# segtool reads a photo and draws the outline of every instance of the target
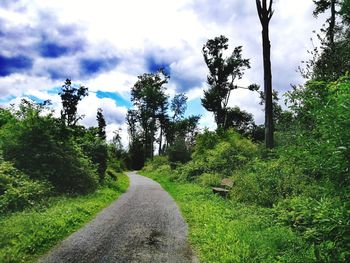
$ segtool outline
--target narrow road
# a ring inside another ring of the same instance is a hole
[[[116,201],[99,213],[96,218],[81,229],[66,239],[46,255],[38,261],[41,262],[97,262],[101,263],[116,262],[147,262],[158,263],[172,262],[177,263],[198,262],[195,257],[187,241],[187,226],[181,216],[177,206],[168,193],[163,190],[159,184],[150,179],[139,175],[131,171],[128,175],[130,179],[130,189]]]

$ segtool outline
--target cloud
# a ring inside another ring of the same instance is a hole
[[[171,75],[171,67],[169,62],[160,60],[153,56],[151,56],[147,58],[146,59],[147,70],[152,73],[154,73],[158,71],[159,69],[163,69],[164,70],[166,74]]]
[[[106,58],[102,58],[97,57],[93,58],[82,58],[79,63],[80,67],[80,71],[81,75],[86,76],[86,75],[91,76],[98,73],[103,72],[109,71],[115,68],[119,63],[119,59],[116,57]]]
[[[261,26],[257,16],[254,1],[224,0],[183,0],[171,1],[155,0],[105,1],[65,0],[55,1],[33,0],[3,0],[0,9],[0,64],[6,65],[0,68],[0,96],[9,98],[41,92],[45,94],[55,87],[59,87],[66,78],[71,78],[73,82],[81,82],[90,89],[90,105],[85,104],[84,113],[88,116],[86,122],[95,122],[96,108],[93,102],[100,106],[107,105],[106,114],[111,122],[121,125],[122,111],[112,111],[117,107],[131,107],[126,102],[130,97],[130,89],[137,80],[137,76],[147,72],[153,72],[162,66],[170,75],[167,92],[172,96],[179,92],[186,92],[194,112],[205,111],[197,104],[206,87],[206,76],[208,72],[201,51],[203,44],[209,39],[223,34],[230,39],[229,50],[233,50],[235,46],[243,45],[243,58],[250,58],[252,68],[246,72],[242,80],[243,85],[254,83],[263,84],[262,52],[261,45]],[[301,60],[305,59],[311,32],[321,26],[312,16],[313,1],[297,0],[274,1],[275,12],[270,25],[270,33],[272,49],[273,87],[284,93],[289,87],[289,83],[299,83],[303,81],[295,70]],[[257,99],[250,94],[239,93],[235,91],[231,103],[253,113],[257,120],[261,119],[261,108]],[[205,118],[209,120],[212,113],[204,112]]]
[[[50,41],[41,41],[38,45],[38,51],[41,56],[47,58],[56,58],[72,54],[82,50],[82,43],[77,42],[72,45],[67,45],[54,42],[49,40]]]
[[[2,77],[11,75],[13,73],[22,72],[26,70],[30,70],[32,68],[33,64],[33,60],[32,58],[21,55],[10,57],[8,57],[0,55],[0,76]]]

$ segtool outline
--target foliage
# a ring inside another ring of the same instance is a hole
[[[72,86],[72,83],[70,79],[67,79],[62,87],[62,90],[59,94],[61,98],[63,110],[61,112],[61,120],[68,126],[73,126],[84,116],[78,116],[77,113],[77,108],[78,102],[88,95],[88,90],[85,86],[81,86],[78,88]]]
[[[182,178],[186,178],[192,181],[195,177],[205,173],[217,173],[224,177],[231,176],[233,170],[243,167],[247,162],[257,154],[257,147],[249,140],[242,137],[233,130],[229,130],[227,131],[223,131],[219,136],[218,133],[206,131],[203,135],[199,135],[196,144],[195,151],[192,156],[192,160],[179,168],[179,173]]]
[[[167,148],[167,154],[171,167],[175,168],[177,163],[185,163],[189,161],[191,157],[191,153],[184,139],[184,138],[179,137],[181,138],[176,139],[174,143],[171,146]]]
[[[202,50],[205,62],[209,70],[209,74],[207,77],[207,81],[209,85],[209,89],[204,91],[204,97],[202,100],[203,107],[209,111],[214,113],[216,123],[219,128],[225,127],[226,125],[227,106],[231,93],[231,91],[238,88],[238,86],[234,85],[234,81],[242,78],[245,69],[250,68],[250,64],[248,59],[243,59],[241,54],[243,50],[241,46],[236,47],[230,56],[226,58],[223,57],[224,53],[228,48],[228,40],[225,36],[221,36],[207,41]]]
[[[291,104],[291,109],[295,112],[294,121],[291,126],[289,134],[286,134],[287,141],[293,141],[292,145],[282,148],[285,152],[286,156],[293,158],[297,166],[304,168],[304,173],[315,178],[327,178],[340,186],[349,184],[348,172],[350,167],[349,159],[350,153],[350,139],[348,131],[349,127],[350,111],[348,110],[350,106],[350,79],[347,75],[335,82],[311,81],[303,88],[296,89],[288,95],[289,100]]]
[[[349,196],[343,197],[344,199],[329,197],[323,197],[319,199],[310,198],[303,196],[298,196],[284,201],[278,204],[275,209],[277,221],[291,227],[303,237],[303,239],[312,244],[314,249],[317,262],[348,262],[350,258],[350,244],[349,240],[350,234],[350,209]]]
[[[243,110],[241,110],[237,105],[236,107],[230,108],[227,109],[227,114],[225,126],[226,129],[231,128],[235,129],[238,133],[244,136],[249,136],[253,133],[255,126],[253,115]]]
[[[10,211],[22,210],[23,208],[34,205],[44,197],[48,195],[50,191],[50,184],[44,182],[34,181],[30,179],[24,174],[17,170],[11,163],[3,161],[4,160],[0,159],[0,213],[4,213]]]
[[[187,96],[183,93],[179,93],[181,94],[176,94],[174,97],[171,101],[171,109],[173,113],[173,115],[172,119],[175,120],[180,120],[183,116],[187,108]]]
[[[231,193],[231,197],[236,200],[242,202],[261,205],[262,206],[271,207],[275,204],[284,199],[293,196],[297,196],[304,192],[310,191],[312,187],[312,180],[303,174],[301,169],[293,164],[287,157],[280,157],[280,158],[267,161],[256,158],[241,170],[236,170],[234,173],[233,179],[235,183]]]
[[[24,210],[25,211],[0,216],[0,262],[33,262],[41,255],[48,251],[52,247],[65,238],[80,228],[93,218],[100,210],[108,205],[122,194],[128,188],[128,178],[122,174],[118,174],[118,181],[110,181],[93,193],[83,196],[79,196],[75,197],[67,196],[52,197],[39,205],[36,204],[33,208]]]
[[[350,37],[349,16],[350,12],[348,0],[314,0],[316,7],[313,13],[316,18],[320,14],[330,11],[328,12],[332,15],[325,21],[327,26],[323,25],[321,32],[317,34],[317,38],[321,43],[321,47],[316,47],[311,51],[307,51],[313,56],[309,61],[303,61],[307,67],[301,70],[302,75],[306,78],[310,78],[314,80],[334,81],[345,74],[348,70],[350,65],[350,59],[349,52],[350,48],[349,41]]]
[[[159,120],[161,115],[166,111],[168,103],[164,85],[168,82],[169,76],[163,71],[160,70],[156,73],[146,73],[138,77],[138,81],[134,85],[131,90],[131,100],[133,103],[136,110],[129,110],[127,118],[130,128],[131,143],[136,143],[132,148],[139,152],[135,154],[144,154],[144,161],[148,158],[153,158],[155,136],[157,129],[157,120]],[[142,144],[143,150],[141,151],[135,147],[137,143],[136,138],[138,138]]]
[[[95,168],[82,152],[79,146],[72,140],[61,140],[61,127],[51,115],[41,116],[43,109],[39,106],[26,102],[22,102],[19,112],[14,113],[21,119],[15,119],[3,126],[0,132],[1,146],[5,160],[12,161],[17,168],[27,174],[30,178],[38,180],[49,180],[58,192],[75,192],[84,193],[95,190],[97,186],[97,178]]]
[[[198,177],[196,180],[197,183],[202,186],[212,187],[215,186],[219,186],[221,182],[222,177],[218,174],[204,173],[199,176]]]
[[[223,199],[214,195],[209,187],[201,187],[195,184],[172,182],[168,178],[167,174],[159,171],[154,171],[150,172],[143,172],[143,174],[156,180],[161,184],[163,188],[169,192],[178,204],[184,217],[189,225],[189,239],[201,262],[294,262],[315,262],[312,249],[288,226],[276,225],[272,214],[269,209],[246,205],[242,205],[238,203]]]
[[[106,130],[105,132],[106,127],[106,123],[105,119],[103,115],[103,110],[100,108],[98,108],[96,118],[97,118],[98,126],[98,136],[103,140],[107,139],[106,138]]]
[[[88,157],[97,168],[97,172],[99,176],[99,181],[102,182],[104,178],[107,167],[108,159],[108,146],[104,139],[100,138],[99,132],[94,129],[90,129],[85,131],[84,131],[83,135],[76,139],[79,145],[82,149],[84,154]]]

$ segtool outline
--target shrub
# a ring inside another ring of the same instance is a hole
[[[349,196],[341,198],[337,197],[325,197],[318,199],[300,196],[298,196],[279,203],[275,208],[275,214],[278,222],[289,226],[300,235],[314,247],[315,255],[317,262],[349,262],[350,258],[350,244],[349,240],[350,234],[350,207]]]
[[[144,167],[143,170],[151,171],[155,171],[156,170],[163,165],[169,165],[169,161],[167,156],[154,156],[153,159],[150,159],[146,162]]]
[[[24,208],[32,205],[41,200],[45,196],[49,194],[52,187],[48,183],[42,182],[34,181],[30,179],[24,174],[17,170],[11,163],[3,161],[4,160],[0,159],[0,212],[13,211],[20,210]]]
[[[258,152],[258,147],[248,139],[246,139],[232,130],[229,130],[219,135],[206,131],[203,135],[199,136],[195,151],[192,156],[193,158],[190,162],[182,166],[178,169],[178,173],[181,178],[185,178],[188,180],[192,180],[196,177],[204,173],[214,174],[217,173],[223,177],[227,177],[231,175],[233,171],[239,169],[248,163]],[[204,140],[204,138],[208,138],[209,142]]]
[[[180,163],[185,163],[189,161],[191,157],[191,153],[186,144],[185,138],[180,137],[175,140],[174,144],[167,148],[167,153],[168,159],[172,168],[176,168],[177,164]]]
[[[304,173],[317,179],[324,178],[328,178],[340,186],[349,184],[348,174],[350,167],[350,136],[348,131],[350,127],[350,76],[345,76],[337,81],[329,83],[322,81],[311,81],[303,88],[296,89],[288,94],[288,96],[294,115],[294,121],[289,132],[284,134],[287,143],[284,143],[285,154],[293,158],[297,166],[303,167]]]
[[[232,190],[232,195],[234,199],[242,202],[255,203],[259,205],[270,207],[278,201],[288,197],[300,194],[310,189],[312,185],[310,179],[302,173],[300,169],[293,164],[289,162],[287,158],[281,157],[277,159],[267,160],[256,159],[248,164],[244,169],[236,171],[233,176],[235,183],[235,185]]]
[[[20,111],[16,113],[18,119],[12,119],[3,126],[0,131],[0,144],[3,154],[5,160],[13,162],[16,168],[28,175],[31,179],[36,180],[50,181],[58,192],[79,193],[86,193],[95,190],[97,186],[97,181],[96,168],[91,162],[83,153],[81,149],[73,139],[64,137],[66,128],[56,119],[55,120],[51,114],[43,116],[41,108],[27,102],[20,106]]]
[[[202,186],[216,186],[220,185],[222,177],[218,174],[203,173],[203,174],[199,176],[196,180],[196,182]]]

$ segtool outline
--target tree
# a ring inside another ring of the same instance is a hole
[[[97,116],[96,116],[98,124],[98,136],[103,140],[107,139],[106,138],[106,132],[105,130],[106,126],[106,122],[103,115],[103,110],[100,108],[98,108],[97,112]]]
[[[254,129],[255,125],[253,115],[243,110],[236,106],[236,107],[232,108],[228,108],[227,115],[227,120],[225,129],[233,128],[239,133],[242,135],[247,136],[251,135]]]
[[[269,36],[269,23],[273,15],[272,5],[274,0],[270,0],[268,5],[266,0],[256,0],[257,11],[262,27],[262,39],[263,55],[264,77],[264,83],[265,105],[265,140],[266,148],[272,149],[274,146],[274,134],[273,113],[272,90],[272,82],[271,63],[270,54],[271,46]]]
[[[175,95],[171,102],[171,109],[173,113],[173,118],[172,116],[173,121],[177,120],[183,117],[184,114],[187,108],[187,97],[184,93],[180,93]]]
[[[329,25],[328,29],[325,30],[326,32],[327,39],[330,46],[332,46],[334,43],[336,27],[336,13],[337,15],[336,6],[341,2],[338,0],[313,0],[313,1],[316,6],[316,7],[313,13],[313,14],[316,18],[318,15],[323,13],[330,9],[331,14],[330,18],[326,19]]]
[[[168,97],[165,93],[165,89],[164,85],[168,82],[169,76],[164,71],[160,70],[155,73],[146,73],[138,77],[138,81],[133,85],[131,92],[131,100],[136,108],[136,111],[132,112],[133,116],[130,116],[130,121],[134,122],[135,120],[133,130],[137,121],[140,125],[144,148],[145,159],[149,158],[153,158],[155,136],[157,129],[157,124],[159,125],[160,116],[163,116],[167,108],[167,101]]]
[[[346,22],[349,26],[350,22],[350,0],[343,0],[341,8],[340,13],[342,17],[344,22]]]
[[[59,94],[61,98],[62,102],[61,119],[67,126],[75,126],[78,121],[84,117],[82,116],[77,115],[77,108],[78,102],[82,100],[84,97],[88,95],[88,88],[81,86],[77,88],[73,86],[70,79],[67,79],[62,87],[62,91]]]
[[[320,32],[325,33],[326,39],[323,38],[322,34],[318,34],[317,36],[321,42],[321,47],[315,47],[313,51],[309,52],[313,55],[312,59],[306,62],[306,70],[302,70],[303,75],[308,78],[327,81],[329,80],[334,81],[345,74],[349,70],[350,64],[350,32],[349,28],[350,16],[350,7],[349,0],[314,0],[316,7],[313,13],[316,18],[320,14],[330,10],[331,15],[327,20],[328,24],[328,28],[322,28]],[[338,24],[336,20],[340,21]]]
[[[218,128],[225,127],[225,125],[227,114],[226,110],[232,90],[237,89],[239,86],[234,85],[234,81],[241,78],[245,69],[251,68],[250,67],[249,59],[243,59],[241,54],[243,50],[241,46],[236,47],[229,57],[224,58],[224,51],[228,49],[228,40],[225,36],[221,36],[207,41],[202,50],[205,62],[209,70],[209,74],[207,77],[207,81],[210,87],[209,89],[204,91],[204,97],[202,100],[202,105],[209,111],[213,112]]]

